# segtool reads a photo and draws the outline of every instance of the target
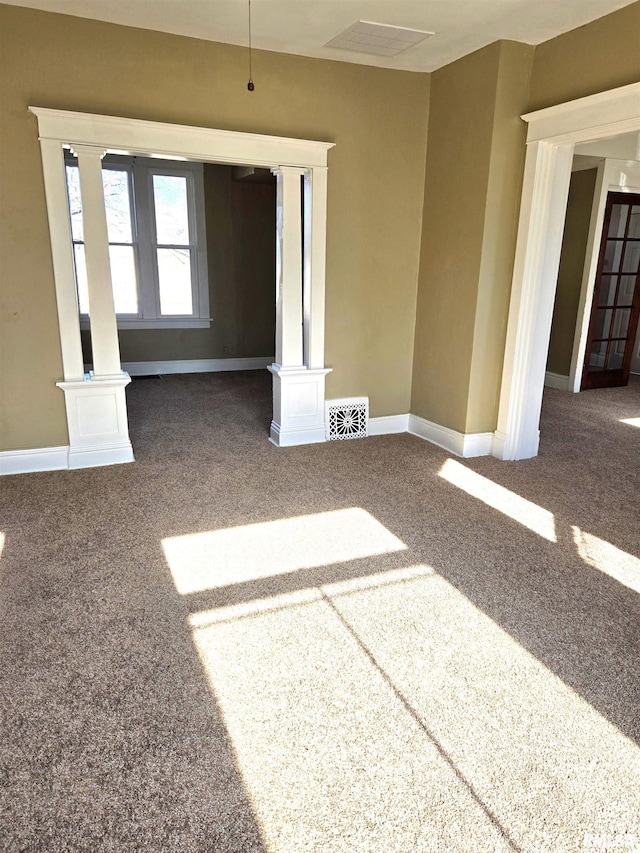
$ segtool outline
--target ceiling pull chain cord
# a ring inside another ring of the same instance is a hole
[[[251,0],[248,0],[248,19],[249,41],[249,78],[247,86],[248,91],[253,92],[255,87],[252,78],[252,39],[251,16]]]

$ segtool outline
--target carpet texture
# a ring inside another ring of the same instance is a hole
[[[135,380],[127,390],[136,464],[97,469],[14,476],[1,480],[0,633],[0,848],[4,851],[214,851],[218,853],[469,853],[640,850],[640,385],[573,395],[549,389],[545,394],[539,458],[505,464],[491,458],[461,460],[411,435],[395,435],[279,450],[269,443],[270,376],[255,372]]]

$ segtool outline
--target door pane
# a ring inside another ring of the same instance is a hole
[[[89,308],[88,291],[85,249],[84,244],[74,244],[74,255],[79,307],[80,314],[89,314]]]
[[[161,315],[193,315],[192,291],[191,260],[191,249],[169,249],[159,248],[157,253]]]
[[[607,341],[597,341],[592,344],[589,362],[589,366],[590,370],[595,370],[604,369],[607,347]]]
[[[627,243],[624,255],[624,260],[622,266],[623,272],[632,273],[637,273],[640,266],[640,241],[636,242],[631,242]]]
[[[624,245],[622,241],[618,241],[608,240],[607,242],[603,266],[603,272],[619,272],[623,246]]]
[[[631,308],[623,308],[615,311],[614,319],[612,328],[611,337],[618,338],[626,338],[628,334],[629,325],[631,314]]]
[[[608,234],[609,237],[619,237],[621,238],[625,236],[625,232],[628,214],[629,206],[625,204],[613,204],[612,206]]]
[[[129,176],[127,170],[102,169],[102,177],[109,242],[124,243],[132,243],[131,208],[129,190]]]
[[[607,362],[607,370],[617,370],[622,368],[626,343],[625,341],[615,341],[611,343],[609,355]]]
[[[173,245],[189,245],[189,238],[188,205],[187,200],[187,178],[181,176],[159,175],[155,174],[153,178],[153,186],[157,243]]]
[[[594,339],[601,339],[609,337],[612,317],[614,312],[610,309],[597,309],[596,318],[593,335]]]
[[[621,305],[631,305],[634,298],[637,279],[635,275],[623,275],[621,278],[621,282],[617,302]]]
[[[138,314],[137,279],[133,246],[120,246],[116,245],[109,247],[110,260],[115,310],[117,314]]]
[[[613,306],[615,303],[616,289],[618,278],[617,276],[603,275],[601,280],[601,284],[598,294],[598,307],[609,306]]]
[[[631,217],[629,225],[628,237],[633,238],[640,238],[640,205],[633,205],[631,211]]]

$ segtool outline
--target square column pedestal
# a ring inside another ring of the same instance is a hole
[[[123,372],[119,375],[102,378],[87,374],[83,380],[57,382],[57,386],[64,390],[70,442],[68,465],[70,469],[100,466],[135,461],[129,436],[125,392],[125,387],[131,381],[129,375]]]
[[[270,431],[270,441],[278,446],[289,446],[322,442],[326,441],[324,404],[325,398],[325,377],[332,370],[328,368],[284,367],[274,363],[268,368],[273,376],[273,418]]]

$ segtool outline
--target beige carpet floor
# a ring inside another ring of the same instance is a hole
[[[0,481],[2,552],[0,559],[0,850],[5,851],[214,851],[218,853],[450,853],[640,851],[640,385],[575,395],[549,390],[545,396],[540,457],[520,463],[457,459],[417,437],[398,435],[285,449],[269,445],[270,376],[258,372],[135,380],[127,391],[136,464],[108,468],[14,476]]]

